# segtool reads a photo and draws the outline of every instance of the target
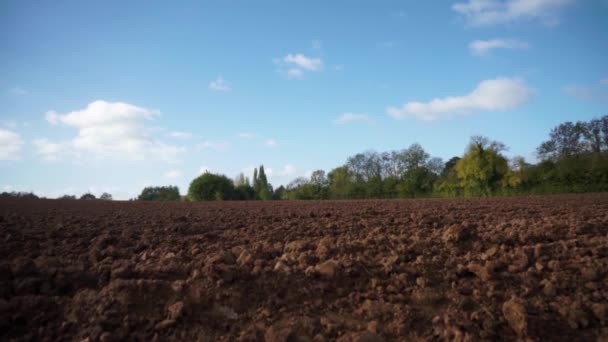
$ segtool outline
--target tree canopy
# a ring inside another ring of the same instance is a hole
[[[234,190],[234,184],[230,179],[223,175],[215,174],[208,172],[204,172],[203,174],[193,180],[190,184],[188,194],[189,199],[196,201],[229,200],[233,198]]]
[[[177,186],[157,186],[155,187],[151,186],[143,189],[141,193],[138,197],[138,200],[147,201],[180,201],[180,195],[179,190]]]
[[[80,198],[80,200],[93,200],[97,199],[95,195],[90,193],[87,193],[83,194]]]

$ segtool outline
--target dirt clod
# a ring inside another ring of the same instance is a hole
[[[315,271],[319,274],[326,277],[330,278],[335,276],[338,271],[338,264],[336,261],[332,260],[328,260],[324,262],[315,266]]]
[[[503,304],[502,308],[502,312],[506,320],[509,324],[512,329],[520,336],[525,336],[527,332],[527,315],[525,307],[522,301],[516,298],[513,298]]]
[[[290,273],[291,271],[291,269],[284,261],[280,260],[275,264],[274,269],[276,271],[286,273]]]

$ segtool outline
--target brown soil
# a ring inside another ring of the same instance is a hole
[[[82,201],[0,201],[0,340],[59,340],[108,341],[118,340],[283,341],[483,340],[608,340],[608,194],[515,198],[477,199],[296,202],[162,203]]]

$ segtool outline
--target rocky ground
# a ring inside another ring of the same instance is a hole
[[[512,198],[472,199],[293,202],[158,203],[89,201],[25,200],[0,200],[0,340],[159,341],[165,340],[204,341],[265,341],[520,340],[608,341],[608,194]]]

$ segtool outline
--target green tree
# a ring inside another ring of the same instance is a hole
[[[445,163],[444,166],[443,170],[441,172],[441,176],[447,176],[455,167],[457,163],[461,158],[457,156],[454,156]]]
[[[538,147],[537,152],[540,158],[545,160],[546,159],[557,160],[564,157],[568,157],[580,153],[585,150],[585,146],[583,139],[585,135],[586,127],[585,123],[579,122],[575,123],[569,122],[565,122],[552,129],[550,133],[550,139],[544,142]]]
[[[258,172],[257,168],[254,168],[253,179],[253,185],[254,191],[256,195],[256,197],[260,190],[260,185],[258,177]]]
[[[0,194],[0,198],[17,199],[40,199],[40,197],[39,197],[32,192],[19,192],[11,191],[10,193],[5,191]]]
[[[415,169],[421,167],[427,163],[430,157],[430,155],[423,149],[421,145],[414,143],[408,148],[400,153],[399,157],[404,165],[406,170]]]
[[[253,188],[250,183],[248,176],[247,178],[242,172],[235,178],[234,185],[234,192],[233,199],[238,200],[251,200],[255,199],[255,192]]]
[[[288,199],[286,196],[286,188],[282,185],[281,184],[273,193],[273,200],[277,200]]]
[[[608,115],[600,119],[594,119],[584,124],[583,135],[587,143],[589,150],[594,153],[598,153],[607,148],[604,142],[608,137],[604,137],[603,134],[602,129],[604,125],[608,125]]]
[[[140,194],[137,199],[143,201],[180,201],[181,197],[177,186],[157,186],[155,187],[148,187],[144,188]]]
[[[258,169],[254,169],[254,182],[253,186],[256,197],[262,200],[268,200],[272,199],[272,186],[268,183],[263,164]]]
[[[423,197],[428,196],[432,193],[434,184],[438,176],[426,167],[422,166],[410,169],[403,175],[401,181],[396,186],[397,193],[399,197]]]
[[[351,192],[353,185],[353,181],[351,173],[347,166],[342,166],[332,170],[328,173],[329,193],[329,197],[335,199],[345,199],[351,197]]]
[[[291,182],[287,185],[285,194],[285,198],[291,200],[313,200],[315,195],[314,190],[314,185],[310,183],[310,181],[304,177],[298,177]]]
[[[523,187],[528,191],[535,193],[554,193],[600,191],[605,191],[608,187],[608,114],[600,118],[593,119],[588,122],[580,122],[574,123],[570,122],[562,123],[551,130],[549,139],[541,144],[537,150],[538,154],[542,161],[536,165],[529,166],[525,173],[526,178],[523,183]]]
[[[490,142],[486,137],[479,136],[472,137],[467,151],[463,157],[456,164],[455,169],[461,185],[463,187],[465,196],[491,196],[502,184],[501,182],[509,170],[507,160],[500,152],[505,149],[504,144],[497,142]]]
[[[433,192],[443,196],[454,197],[462,195],[462,191],[455,167],[457,163],[461,158],[456,156],[448,160],[444,165],[439,177],[433,186]]]
[[[232,180],[223,175],[214,174],[206,172],[193,180],[192,181],[189,186],[188,195],[191,200],[198,201],[227,200],[232,199],[234,192],[234,186]]]
[[[348,158],[346,165],[350,176],[349,193],[348,198],[378,198],[383,197],[384,193],[383,174],[385,174],[384,168],[387,163],[381,154],[374,151],[368,151]]]

